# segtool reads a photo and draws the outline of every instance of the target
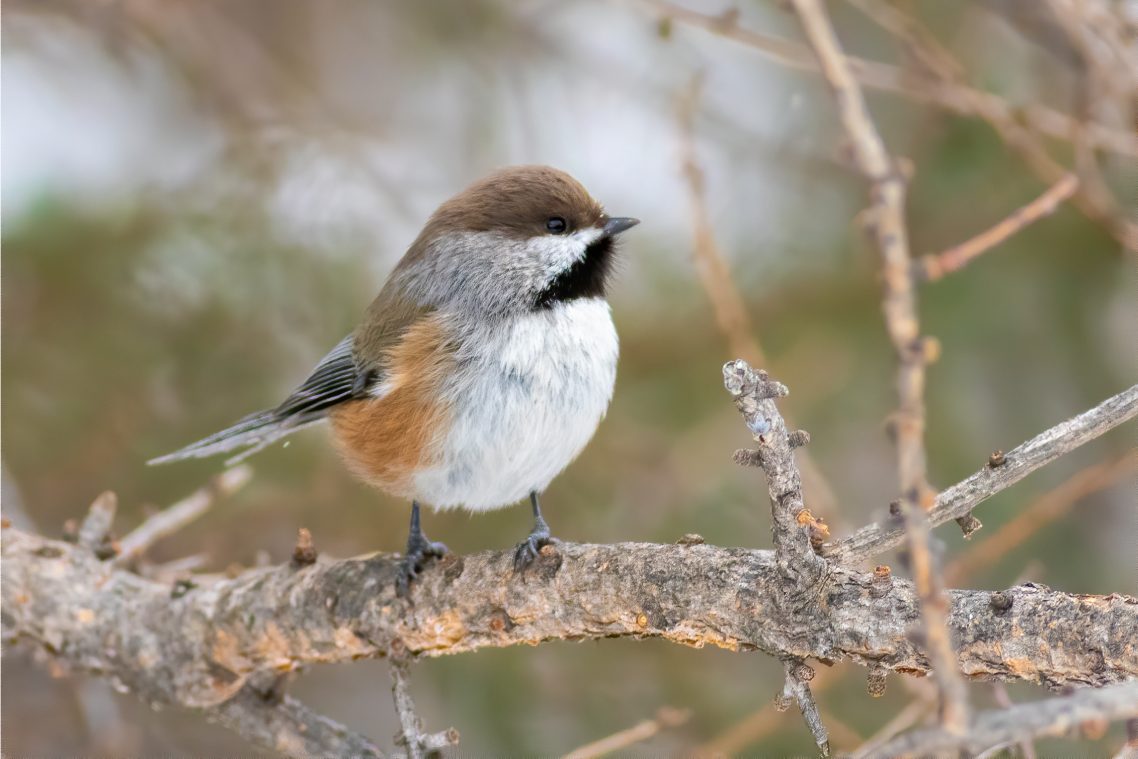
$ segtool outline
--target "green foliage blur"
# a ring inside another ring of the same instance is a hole
[[[721,385],[720,367],[730,356],[693,266],[690,223],[673,98],[702,70],[707,90],[696,119],[697,153],[707,173],[709,214],[774,375],[792,389],[784,411],[814,438],[809,449],[837,497],[826,517],[838,537],[883,512],[895,492],[895,462],[883,425],[895,403],[894,360],[881,320],[876,257],[853,220],[866,201],[864,182],[841,161],[835,113],[820,78],[784,70],[735,43],[675,22],[658,27],[659,13],[615,3],[420,3],[202,3],[157,9],[147,4],[9,3],[4,26],[3,413],[5,512],[19,506],[41,531],[54,535],[106,488],[120,495],[119,533],[203,484],[223,463],[205,460],[152,469],[143,463],[278,401],[349,330],[432,207],[486,171],[506,163],[547,162],[571,170],[613,211],[643,219],[626,241],[611,298],[623,348],[610,414],[581,458],[554,482],[543,501],[555,534],[568,541],[674,541],[687,532],[724,545],[769,546],[768,503],[760,474],[733,466],[731,452],[750,441]],[[1066,205],[956,274],[921,289],[922,328],[944,347],[928,378],[928,451],[934,485],[949,485],[983,465],[992,449],[1009,447],[1135,382],[1135,264],[1101,228]],[[460,729],[462,756],[551,755],[632,725],[665,705],[692,709],[690,722],[634,749],[643,756],[688,754],[768,704],[781,686],[779,663],[763,656],[616,640],[486,652],[425,662],[414,669],[414,689],[428,727]],[[253,483],[153,551],[155,562],[206,552],[210,570],[288,558],[299,526],[309,527],[321,552],[339,556],[402,549],[408,506],[353,481],[317,429],[254,457]],[[892,151],[914,161],[908,218],[915,255],[944,249],[988,227],[1046,189],[987,125],[875,93],[870,100]],[[130,696],[99,691],[108,702],[94,711],[71,680],[52,680],[23,656],[4,657],[4,754],[11,756],[250,756],[241,740],[185,712],[152,713]],[[1133,592],[1134,486],[1125,482],[1094,493],[969,582],[996,589],[1028,578],[1080,593]],[[912,4],[966,62],[975,83],[1016,100],[1069,108],[1073,84],[1057,60],[978,7]],[[310,706],[389,745],[396,728],[384,664],[363,662],[304,673],[293,688]],[[978,541],[1083,466],[1123,455],[1134,442],[1133,426],[1089,445],[984,505]],[[825,676],[842,679],[819,698],[826,712],[865,738],[912,698],[893,677],[885,699],[869,700],[858,668],[841,662]],[[427,533],[461,553],[511,546],[530,529],[526,508],[473,516],[458,512],[425,515]],[[834,10],[839,32],[860,55],[905,64],[885,37],[856,12]],[[792,713],[742,753],[754,756],[802,755],[812,748],[807,730]],[[767,4],[746,3],[739,24],[798,40],[794,20]],[[1137,171],[1121,159],[1102,156],[1108,179],[1122,189]],[[207,155],[175,179],[155,178],[184,151]],[[98,176],[57,156],[121,158]],[[938,530],[950,558],[967,548],[952,524]],[[976,704],[993,707],[990,688],[972,685]],[[1042,694],[1012,687],[1016,700]]]

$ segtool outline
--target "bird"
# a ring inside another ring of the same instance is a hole
[[[514,571],[525,572],[544,546],[557,543],[541,511],[541,492],[584,450],[607,411],[615,385],[619,341],[606,296],[617,257],[617,236],[640,223],[637,218],[612,216],[568,173],[548,166],[522,165],[496,170],[438,206],[404,254],[355,329],[319,361],[308,377],[276,407],[254,413],[225,429],[149,462],[154,465],[231,453],[230,465],[301,429],[326,422],[335,446],[351,472],[384,492],[411,501],[409,535],[396,575],[396,592],[403,597],[427,563],[448,553],[445,544],[428,540],[421,526],[421,503],[439,510],[457,508],[478,512],[510,506],[529,498],[533,528],[514,551]]]

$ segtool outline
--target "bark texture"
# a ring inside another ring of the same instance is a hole
[[[511,551],[488,552],[442,561],[425,571],[408,601],[394,597],[395,559],[387,556],[265,568],[179,592],[114,567],[79,546],[32,535],[10,527],[3,530],[3,602],[7,632],[35,641],[65,663],[113,678],[151,702],[208,708],[235,697],[252,674],[266,670],[286,672],[300,665],[406,653],[435,656],[520,644],[616,637],[657,637],[690,646],[716,645],[727,649],[830,661],[849,659],[864,665],[919,675],[929,672],[928,658],[908,634],[921,618],[912,584],[893,577],[884,585],[871,574],[833,565],[821,581],[789,606],[780,598],[783,579],[771,552],[698,545],[615,544],[597,545],[562,544],[557,551],[546,548],[535,567],[523,576],[513,574]],[[1000,592],[950,590],[949,624],[962,671],[969,677],[1029,681],[1054,686],[1068,683],[1102,685],[1138,676],[1138,598],[1066,594],[1030,583]]]

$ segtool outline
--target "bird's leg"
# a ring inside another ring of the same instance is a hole
[[[548,525],[543,517],[537,492],[533,490],[530,495],[534,520],[534,525],[527,539],[520,543],[516,549],[514,565],[516,571],[520,572],[525,570],[537,557],[540,550],[543,546],[559,543],[558,539],[552,537]]]
[[[417,501],[413,501],[410,522],[410,528],[405,555],[400,563],[396,583],[397,596],[404,597],[408,595],[410,583],[423,568],[427,560],[433,557],[440,558],[446,555],[449,549],[442,543],[430,541],[422,531],[420,523],[420,507]]]

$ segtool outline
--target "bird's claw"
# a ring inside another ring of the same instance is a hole
[[[430,559],[444,557],[449,551],[446,545],[440,542],[430,541],[421,535],[412,537],[409,541],[406,554],[400,562],[396,579],[396,592],[398,597],[404,598],[408,596],[411,582],[425,567]]]
[[[514,570],[518,573],[524,572],[538,557],[542,548],[548,545],[558,545],[560,540],[551,536],[548,528],[541,530],[536,530],[517,546],[514,559]]]

